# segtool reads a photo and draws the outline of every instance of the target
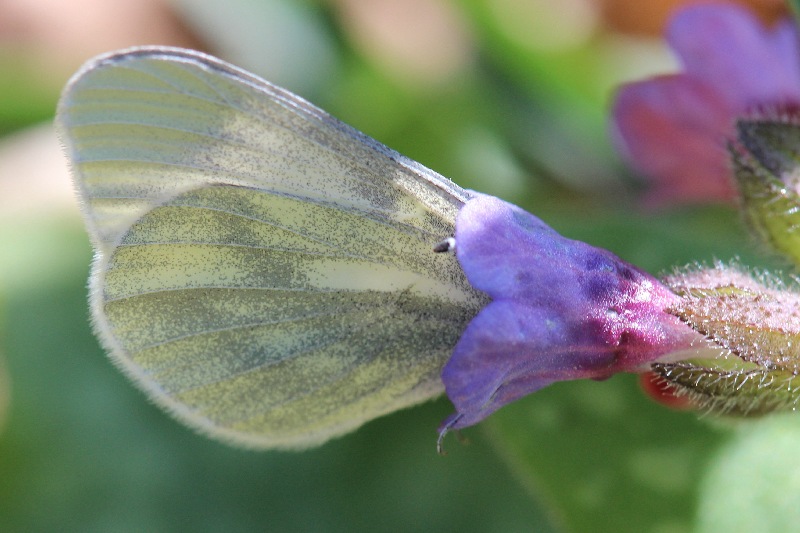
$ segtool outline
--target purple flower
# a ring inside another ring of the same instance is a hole
[[[800,105],[800,43],[796,27],[787,19],[771,29],[764,28],[756,18],[744,9],[730,4],[709,4],[684,8],[670,21],[666,38],[683,65],[683,72],[625,85],[618,92],[613,107],[613,124],[618,145],[631,164],[650,179],[652,187],[646,199],[652,205],[691,201],[732,200],[735,195],[725,148],[726,140],[734,136],[735,119],[777,109],[797,109]]]
[[[605,250],[563,237],[534,216],[517,207],[490,196],[480,195],[466,203],[457,216],[455,237],[457,257],[470,283],[493,299],[469,324],[441,374],[447,394],[458,411],[443,423],[443,431],[473,425],[504,405],[557,381],[586,378],[604,379],[618,372],[647,370],[651,362],[668,353],[690,347],[703,338],[665,310],[679,302],[679,298],[656,279]]]

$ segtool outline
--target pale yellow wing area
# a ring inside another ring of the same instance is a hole
[[[69,82],[60,101],[56,123],[69,156],[89,230],[99,251],[103,252],[137,218],[156,203],[183,190],[207,183],[225,183],[264,188],[381,211],[396,220],[420,219],[419,198],[433,215],[450,221],[469,194],[445,178],[358,132],[297,96],[216,58],[189,50],[149,46],[117,52],[91,60]]]
[[[187,51],[159,48],[126,51],[92,61],[69,83],[59,108],[59,127],[69,152],[86,219],[98,253],[93,267],[91,305],[96,331],[114,359],[156,401],[189,425],[224,440],[256,447],[307,447],[351,430],[373,418],[438,395],[442,390],[439,373],[465,326],[488,300],[469,286],[453,254],[432,252],[434,244],[452,234],[455,215],[467,194],[449,181],[353,130],[295,96],[210,57]]]

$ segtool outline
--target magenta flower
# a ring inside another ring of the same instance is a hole
[[[725,147],[727,139],[734,137],[735,120],[765,111],[800,108],[800,43],[796,27],[787,19],[769,30],[744,8],[722,3],[688,7],[680,11],[669,24],[666,37],[683,65],[684,72],[625,85],[618,91],[613,107],[613,126],[619,148],[635,168],[649,178],[651,186],[647,200],[652,206],[675,202],[708,201],[727,201],[734,198],[734,187]]]
[[[648,370],[651,363],[661,356],[702,343],[702,337],[666,310],[679,302],[679,298],[656,279],[605,250],[563,237],[534,216],[517,207],[490,196],[480,195],[466,203],[458,214],[455,233],[456,255],[470,283],[494,300],[471,321],[442,372],[446,392],[458,411],[443,423],[443,431],[473,425],[504,405],[557,381],[587,378],[604,379],[618,372]]]

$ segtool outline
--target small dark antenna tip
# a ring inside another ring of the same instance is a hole
[[[456,246],[456,240],[452,237],[450,237],[440,242],[433,247],[433,251],[437,253],[441,253],[454,251]]]

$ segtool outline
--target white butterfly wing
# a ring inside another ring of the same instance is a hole
[[[439,372],[465,326],[487,300],[470,287],[452,254],[433,254],[432,245],[452,234],[455,214],[469,194],[442,177],[377,143],[295,96],[209,56],[178,49],[150,48],[125,51],[93,60],[73,78],[62,97],[57,122],[68,151],[86,219],[97,250],[92,277],[91,305],[97,333],[120,366],[160,403],[190,425],[227,440],[257,447],[304,447],[354,429],[369,419],[433,397],[442,391]]]
[[[136,218],[164,198],[197,185],[220,182],[278,190],[370,209],[382,209],[398,220],[418,216],[417,197],[438,217],[450,220],[469,194],[442,176],[389,149],[291,93],[224,62],[199,52],[172,48],[152,47],[118,52],[89,61],[70,81],[60,101],[57,122],[71,159],[88,224],[98,245],[107,247]]]

